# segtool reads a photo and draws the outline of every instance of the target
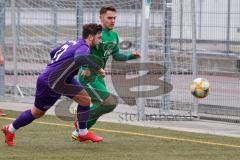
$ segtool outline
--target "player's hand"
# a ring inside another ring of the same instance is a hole
[[[140,58],[141,56],[141,54],[139,52],[135,51],[133,51],[132,54],[133,54],[135,58]]]
[[[82,73],[82,76],[87,77],[89,77],[91,73],[90,70],[86,69],[88,70],[84,70]]]
[[[98,71],[100,75],[104,78],[106,76],[105,69],[104,71],[101,67]]]
[[[0,55],[0,65],[4,64],[4,57]]]

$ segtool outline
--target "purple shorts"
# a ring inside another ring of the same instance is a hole
[[[60,94],[56,92],[52,89],[49,87],[48,82],[40,77],[37,80],[36,90],[35,95],[35,101],[34,103],[35,107],[36,107],[42,111],[47,111],[50,107],[54,105],[57,100],[64,94]],[[84,89],[83,88],[76,79],[72,79],[70,83],[67,83],[74,86],[78,86],[76,88]],[[68,97],[72,99],[75,95],[65,95]]]

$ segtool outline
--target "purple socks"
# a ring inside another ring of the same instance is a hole
[[[84,106],[78,105],[77,111],[77,115],[78,125],[79,129],[86,129],[87,127],[87,123],[89,116],[90,106]]]
[[[30,109],[28,110],[27,110],[21,113],[19,117],[12,123],[13,126],[16,130],[29,124],[34,120],[37,118],[33,117],[32,112],[31,114],[31,109]]]

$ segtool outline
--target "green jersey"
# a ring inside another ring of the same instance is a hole
[[[98,47],[94,48],[91,49],[91,54],[96,56],[102,60],[103,61],[103,65],[101,67],[104,69],[106,65],[108,59],[111,54],[115,60],[120,61],[126,61],[131,59],[135,59],[134,55],[133,55],[129,52],[121,53],[119,47],[119,40],[117,32],[104,28],[102,32],[102,41],[99,45]]]
[[[131,59],[135,59],[135,57],[132,53],[128,52],[120,52],[119,45],[119,40],[117,32],[104,28],[102,32],[102,42],[97,46],[99,47],[91,48],[90,53],[92,61],[96,63],[102,67],[104,69],[105,69],[108,58],[112,55],[114,60],[121,61],[126,61]],[[83,67],[79,70],[78,76],[79,74],[79,81],[81,81],[82,85],[85,81],[85,83],[92,82],[95,80],[98,74],[97,75],[98,72],[94,69],[89,68],[91,72],[91,74],[89,77],[85,77],[81,76],[82,71],[86,69],[87,68]]]
[[[79,70],[77,79],[84,87],[91,98],[91,102],[94,104],[90,107],[90,111],[88,123],[88,128],[90,128],[95,124],[97,120],[101,115],[112,111],[116,106],[115,102],[111,102],[114,103],[108,106],[104,106],[101,102],[103,102],[111,95],[106,85],[102,76],[99,76],[97,71],[96,70],[92,68],[87,68],[90,70],[91,74],[90,76],[83,76],[82,73],[86,68],[82,66],[80,70]],[[128,52],[124,53],[120,53],[119,46],[119,40],[118,35],[115,31],[106,29],[103,29],[102,36],[102,43],[97,47],[92,49],[89,57],[91,58],[89,59],[98,64],[104,69],[105,69],[106,64],[109,57],[111,54],[113,57],[113,59],[120,61],[125,61],[136,58],[134,55]],[[91,119],[92,115],[97,118],[95,119]]]

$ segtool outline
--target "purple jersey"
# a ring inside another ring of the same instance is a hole
[[[51,51],[50,54],[52,58],[51,62],[50,62],[41,74],[40,76],[42,79],[47,81],[50,75],[55,72],[59,72],[59,68],[61,68],[61,71],[65,71],[68,67],[69,68],[70,63],[65,64],[67,63],[66,62],[72,59],[73,61],[74,59],[74,57],[83,55],[89,55],[89,47],[85,40],[84,39],[80,39],[77,41],[68,41],[62,44]],[[70,81],[77,73],[78,72],[74,72],[70,74],[67,79]]]
[[[39,110],[45,111],[51,107],[62,95],[70,97],[68,98],[72,98],[81,92],[83,88],[74,78],[77,73],[79,68],[83,65],[88,65],[86,66],[92,67],[98,70],[101,67],[94,63],[93,63],[88,59],[89,55],[89,47],[84,39],[80,39],[77,41],[69,41],[52,50],[50,53],[52,60],[43,71],[38,78],[37,82],[35,98],[35,105]]]

